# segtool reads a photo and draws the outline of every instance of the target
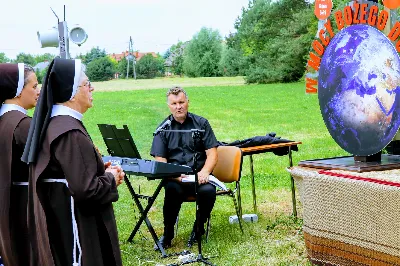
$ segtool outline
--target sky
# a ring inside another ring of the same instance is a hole
[[[15,59],[16,55],[21,52],[35,54],[51,53],[59,55],[59,48],[41,48],[37,35],[37,31],[44,31],[57,26],[57,19],[50,8],[51,6],[62,22],[64,19],[63,12],[64,4],[66,8],[66,19],[69,29],[78,24],[88,33],[88,40],[79,47],[70,41],[70,53],[73,58],[80,53],[84,54],[97,45],[108,53],[120,53],[128,49],[129,36],[132,37],[134,49],[143,52],[158,52],[162,54],[172,45],[180,41],[188,41],[203,27],[211,28],[220,32],[223,37],[234,31],[234,23],[237,17],[241,15],[242,7],[247,7],[249,0],[68,0],[64,1],[54,0],[1,0],[2,4],[0,19],[0,52],[4,52],[8,58]]]

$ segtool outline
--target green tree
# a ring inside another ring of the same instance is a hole
[[[19,53],[14,61],[16,63],[23,63],[27,64],[31,66],[35,66],[37,63],[34,56],[30,54],[20,53]]]
[[[227,47],[233,48],[239,50],[241,49],[240,45],[240,41],[237,33],[230,33],[225,39],[225,40]]]
[[[38,82],[41,84],[43,83],[43,80],[48,70],[48,65],[47,67],[41,70],[39,70],[35,71],[37,78]]]
[[[168,51],[169,51],[169,55],[166,59],[166,65],[170,66],[173,74],[182,76],[183,74],[184,51],[187,44],[180,41],[176,44],[172,45]]]
[[[199,33],[194,36],[185,49],[183,64],[183,72],[187,75],[191,77],[204,77],[219,76],[219,63],[221,58],[222,48],[222,37],[216,29],[215,31],[209,28],[202,28]]]
[[[108,57],[112,63],[113,64],[113,68],[116,70],[118,66],[118,64],[117,60],[113,58],[108,56]]]
[[[220,70],[222,75],[225,76],[233,76],[244,75],[245,69],[245,59],[241,50],[229,47],[224,47],[220,63]]]
[[[89,78],[93,81],[104,81],[112,79],[114,77],[115,71],[114,65],[113,63],[108,56],[98,58],[91,61],[87,66],[86,73]]]
[[[125,58],[124,58],[119,61],[116,70],[120,73],[121,77],[126,77],[127,72],[127,68],[128,60]],[[129,77],[132,78],[134,77],[133,66],[133,59],[132,59],[130,60],[129,61]]]
[[[6,53],[0,52],[0,63],[6,63],[10,62],[10,59],[4,54]]]
[[[81,53],[74,58],[76,59],[81,59],[82,61],[83,63],[84,61],[85,57],[86,56]]]
[[[43,54],[34,56],[34,58],[36,62],[37,63],[38,63],[42,62],[47,61],[51,62],[56,56],[52,54],[48,53]]]
[[[313,12],[312,6],[305,0],[282,0],[278,1],[264,0],[254,0],[249,2],[248,9],[243,9],[242,14],[235,23],[237,34],[235,41],[238,41],[241,49],[246,57],[246,61],[249,66],[246,72],[246,81],[252,83],[289,82],[296,81],[303,76],[305,68],[306,58],[311,42],[315,36],[317,20]]]
[[[162,76],[164,72],[164,59],[160,56],[159,55],[156,59],[152,54],[147,54],[137,61],[136,66],[137,78],[142,79],[149,79],[154,78],[158,76]]]
[[[78,56],[81,60],[82,58],[82,62],[87,65],[94,60],[99,58],[106,57],[107,55],[105,49],[101,49],[98,47],[94,48],[92,48],[89,52],[84,55],[80,55]]]
[[[166,59],[170,57],[171,53],[171,48],[167,49],[167,51],[163,54],[163,58]]]

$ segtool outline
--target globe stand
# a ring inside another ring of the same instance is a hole
[[[380,152],[367,156],[360,156],[354,155],[354,161],[359,162],[381,162],[382,160],[382,153],[380,150]]]
[[[351,156],[339,157],[323,159],[300,161],[298,165],[303,167],[307,167],[320,169],[331,170],[341,170],[352,171],[362,173],[360,172],[378,171],[396,169],[400,169],[400,155],[382,154],[379,159],[371,160],[379,155],[375,154],[371,156],[361,156],[367,158],[357,158],[359,159],[368,161],[357,161],[355,156]]]

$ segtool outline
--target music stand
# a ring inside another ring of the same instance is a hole
[[[121,157],[125,157],[141,159],[141,157],[134,142],[127,126],[124,124],[122,129],[118,129],[115,125],[103,124],[98,124],[99,129],[103,138],[105,144],[106,144],[108,153],[112,156]],[[141,214],[140,218],[127,241],[131,243],[133,239],[143,221],[145,222],[152,237],[155,243],[158,247],[163,257],[168,257],[158,238],[147,216],[148,213],[164,184],[163,178],[160,182],[152,196],[148,196],[137,194],[133,188],[128,178],[124,178],[125,182],[132,197]],[[147,199],[149,201],[145,209],[139,200],[139,198]],[[129,175],[133,173],[125,172]]]

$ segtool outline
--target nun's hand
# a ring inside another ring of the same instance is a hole
[[[124,178],[125,176],[125,174],[122,169],[119,173],[118,180],[116,180],[116,182],[117,186],[118,186],[123,183]]]
[[[118,187],[121,183],[122,184],[125,174],[120,166],[111,166],[106,169],[105,172],[109,172],[113,174],[116,184]]]
[[[109,161],[107,162],[105,162],[104,165],[105,169],[106,169],[111,166],[111,162]]]

